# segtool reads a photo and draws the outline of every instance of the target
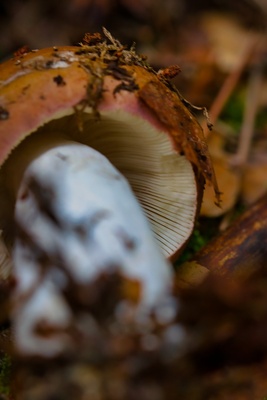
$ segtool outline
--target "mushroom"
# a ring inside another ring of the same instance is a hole
[[[127,50],[104,29],[104,39],[99,34],[87,35],[81,45],[30,51],[3,63],[0,68],[0,167],[1,198],[0,217],[3,240],[8,249],[13,249],[14,274],[19,286],[15,295],[18,304],[14,312],[15,323],[26,336],[34,331],[34,320],[42,309],[50,324],[68,325],[70,311],[59,294],[70,276],[80,284],[101,272],[116,268],[128,279],[138,281],[141,287],[141,304],[152,308],[170,293],[172,271],[168,260],[173,261],[178,256],[191,235],[199,209],[205,180],[213,184],[218,199],[219,195],[212,166],[201,127],[186,106],[181,96],[169,81],[163,70],[157,73],[133,49]],[[20,346],[30,352],[43,351],[38,340],[33,346],[27,340]],[[47,356],[57,352],[59,343],[48,339]],[[33,316],[31,321],[24,325],[25,312]],[[87,270],[86,264],[89,259],[93,269]],[[40,290],[36,289],[41,279],[42,283]],[[50,265],[61,268],[45,268]]]

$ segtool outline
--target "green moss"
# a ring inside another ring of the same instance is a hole
[[[245,93],[243,89],[238,90],[240,91],[235,91],[229,99],[222,112],[220,116],[220,119],[224,121],[228,124],[233,128],[235,132],[239,132],[241,128],[244,113],[245,99]]]
[[[236,133],[239,133],[243,122],[245,110],[246,96],[246,89],[242,88],[235,91],[229,99],[221,113],[220,118],[222,120],[231,126]],[[255,123],[255,129],[261,129],[267,126],[267,117],[266,108],[261,108],[263,109],[258,110]]]
[[[267,124],[267,110],[266,108],[262,108],[259,112],[256,119],[256,128],[261,130],[262,129],[266,128]],[[267,400],[267,396],[266,399]]]
[[[180,265],[185,262],[193,258],[195,254],[215,236],[218,234],[219,226],[221,222],[221,217],[214,218],[200,217],[196,225],[192,235],[187,245],[185,250],[176,263],[175,267]]]
[[[177,262],[176,266],[177,266],[188,260],[193,257],[195,253],[199,250],[209,241],[210,237],[210,235],[205,232],[202,233],[200,229],[199,228],[195,228],[187,246],[186,249],[181,256]]]
[[[8,395],[10,390],[10,380],[11,364],[11,360],[9,356],[5,354],[1,355],[3,356],[0,355],[0,395]]]

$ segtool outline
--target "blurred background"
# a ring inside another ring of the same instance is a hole
[[[55,45],[74,44],[80,41],[84,33],[98,31],[104,26],[108,29],[124,43],[130,43],[134,41],[142,48],[152,47],[156,51],[160,51],[162,56],[169,52],[179,52],[186,45],[185,41],[187,36],[193,36],[197,42],[204,40],[204,32],[200,32],[199,19],[208,12],[230,13],[249,29],[260,29],[264,27],[266,16],[267,4],[265,0],[240,0],[236,2],[229,0],[124,0],[60,0],[56,1],[50,0],[9,0],[1,2],[0,9],[0,24],[1,28],[0,49],[1,58],[10,55],[18,48],[26,44],[33,48]]]

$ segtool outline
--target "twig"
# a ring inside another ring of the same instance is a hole
[[[242,56],[240,62],[234,70],[228,75],[223,84],[209,111],[210,122],[214,125],[218,118],[227,101],[231,95],[235,88],[239,80],[255,49],[256,41],[257,43],[259,39],[250,41],[246,47]],[[204,130],[205,135],[207,136],[209,135],[209,131],[208,127],[205,127]]]
[[[236,153],[231,160],[231,165],[237,167],[242,168],[245,164],[247,160],[249,152],[254,131],[255,121],[257,115],[259,100],[259,94],[260,88],[262,84],[263,79],[262,72],[262,68],[260,64],[253,68],[253,69],[249,78],[245,109],[243,121],[241,131],[239,137],[238,149]]]

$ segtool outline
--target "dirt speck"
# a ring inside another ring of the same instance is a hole
[[[55,83],[59,86],[65,86],[66,84],[66,83],[61,75],[58,75],[53,78],[53,79]]]

